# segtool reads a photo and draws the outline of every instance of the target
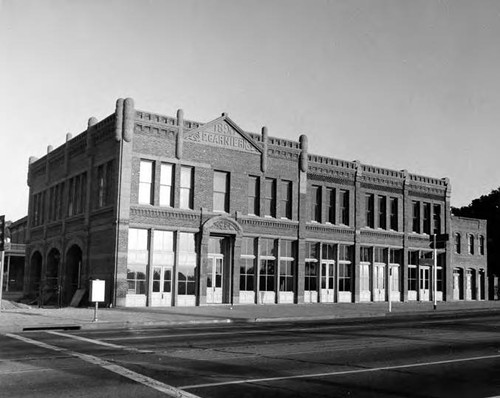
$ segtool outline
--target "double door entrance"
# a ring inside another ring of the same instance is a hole
[[[209,254],[208,257],[207,284],[207,303],[219,304],[223,303],[223,297],[224,261],[224,256],[220,254]]]
[[[420,301],[429,301],[430,299],[430,269],[431,268],[423,266],[425,267],[420,267],[419,272],[419,297]]]
[[[386,264],[382,263],[375,263],[373,269],[373,301],[386,301],[386,275],[385,277],[386,271]]]
[[[326,261],[324,260],[321,265],[321,302],[335,302],[335,261]]]
[[[172,306],[172,266],[153,266],[153,281],[151,301],[152,306]]]

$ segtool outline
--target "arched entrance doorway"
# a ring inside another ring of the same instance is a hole
[[[42,255],[37,251],[32,254],[30,265],[30,282],[29,293],[36,296],[40,295],[41,271],[42,273]]]
[[[479,295],[478,299],[483,300],[485,300],[486,279],[486,278],[484,269],[481,269],[479,272]]]
[[[60,304],[60,296],[59,281],[58,279],[59,275],[60,253],[55,247],[49,251],[47,258],[47,265],[45,275],[45,284],[43,288],[43,304],[49,304],[56,305]]]
[[[72,245],[67,252],[66,257],[66,261],[64,265],[63,273],[63,277],[62,296],[61,298],[63,307],[69,305],[75,292],[80,286],[80,280],[82,260],[82,251],[78,245]]]
[[[235,247],[240,245],[242,230],[240,225],[232,218],[225,216],[216,216],[206,221],[202,228],[201,248],[200,293],[199,302],[210,304],[232,304],[234,297],[239,295],[239,272],[235,272],[234,253]],[[237,256],[239,260],[239,252]]]
[[[453,271],[453,299],[456,300],[463,300],[464,298],[464,273],[463,269],[459,268],[455,268]]]

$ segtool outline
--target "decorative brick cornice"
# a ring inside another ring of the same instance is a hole
[[[241,218],[237,221],[243,225],[247,225],[256,227],[271,228],[283,229],[290,230],[298,230],[298,223],[294,222],[280,221],[275,219],[255,218]]]
[[[151,135],[163,138],[174,139],[176,138],[177,132],[176,127],[170,128],[161,127],[152,125],[147,125],[139,123],[135,123],[135,133],[141,135],[146,135],[151,136]]]
[[[333,234],[337,234],[349,236],[354,236],[354,230],[350,228],[346,227],[341,227],[333,225],[315,224],[307,224],[306,227],[306,231],[324,233]]]
[[[393,231],[376,230],[366,229],[362,229],[360,232],[363,237],[381,238],[388,239],[402,239],[405,233]]]
[[[417,242],[422,243],[429,243],[429,241],[430,237],[427,235],[413,234],[409,234],[408,237],[409,241]]]
[[[369,175],[363,174],[361,178],[361,187],[363,188],[375,190],[381,190],[398,193],[402,193],[403,189],[403,180],[397,180],[380,177],[371,176]]]
[[[85,153],[86,145],[86,137],[87,133],[85,132],[81,134],[74,138],[69,141],[69,156],[72,157]]]
[[[293,151],[285,149],[282,149],[278,147],[279,148],[269,148],[268,150],[268,154],[270,157],[283,159],[297,161],[299,157],[300,152],[298,151]]]
[[[409,196],[419,198],[434,200],[444,201],[446,198],[446,191],[441,190],[428,187],[419,187],[415,190],[416,186],[412,186],[412,188],[409,192]]]
[[[354,174],[337,170],[331,170],[320,168],[313,166],[309,166],[310,173],[307,174],[308,179],[315,181],[322,181],[335,184],[348,185],[353,186],[355,183],[354,178]]]
[[[199,220],[200,216],[197,212],[184,212],[177,209],[150,208],[140,207],[131,207],[130,212],[131,216],[139,216],[151,218],[166,218],[193,221]]]
[[[154,124],[162,126],[170,125],[171,126],[177,126],[177,119],[175,118],[143,111],[137,110],[136,113],[136,124],[138,119],[144,124],[149,124],[153,125]],[[188,129],[192,128],[196,128],[203,125],[203,123],[196,122],[187,120],[184,120],[184,127],[188,128]]]

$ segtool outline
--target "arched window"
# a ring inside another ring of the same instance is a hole
[[[459,254],[461,253],[461,237],[460,233],[456,233],[454,239],[455,237],[455,252]]]
[[[474,235],[470,234],[468,238],[468,253],[472,255],[474,254]]]
[[[479,236],[479,253],[480,255],[484,255],[485,251],[484,252],[485,246],[485,239],[483,235]]]

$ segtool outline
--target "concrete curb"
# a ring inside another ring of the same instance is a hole
[[[500,314],[500,308],[478,308],[476,309],[446,309],[412,312],[408,311],[402,312],[383,313],[379,312],[360,313],[338,314],[310,316],[261,317],[210,319],[207,315],[207,319],[194,320],[164,321],[101,321],[93,322],[89,321],[61,323],[47,323],[18,325],[8,325],[0,326],[0,334],[17,333],[29,331],[57,330],[97,330],[101,329],[114,330],[171,327],[193,325],[228,324],[233,323],[273,323],[296,322],[341,320],[344,321],[355,321],[363,319],[377,319],[381,320],[386,319],[427,319],[444,317],[479,316],[486,313],[496,313]]]

